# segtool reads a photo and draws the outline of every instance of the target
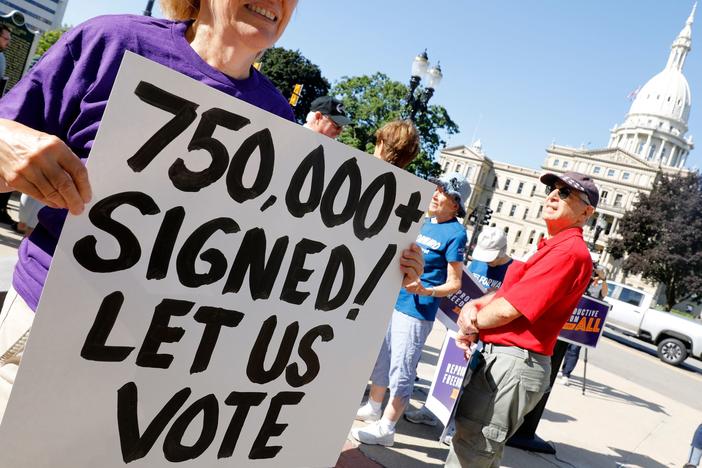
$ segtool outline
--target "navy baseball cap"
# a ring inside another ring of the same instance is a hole
[[[585,193],[591,206],[596,208],[599,200],[599,191],[592,178],[584,174],[576,172],[567,172],[561,175],[550,173],[543,174],[540,178],[540,181],[546,185],[553,185],[557,180],[572,188],[581,192]]]

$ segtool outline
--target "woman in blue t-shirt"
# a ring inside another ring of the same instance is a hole
[[[351,435],[361,443],[389,446],[394,444],[395,425],[405,410],[413,389],[417,364],[421,356],[421,350],[431,330],[439,305],[439,299],[453,294],[460,288],[465,246],[467,241],[466,230],[456,217],[465,217],[464,205],[470,192],[470,187],[464,176],[454,173],[433,181],[438,185],[430,203],[428,215],[417,239],[417,243],[422,249],[424,256],[424,272],[419,283],[401,290],[377,360],[371,376],[372,384],[368,401],[358,410],[356,419],[373,423],[365,427],[353,429]],[[381,405],[387,388],[390,390],[390,400],[381,418]]]

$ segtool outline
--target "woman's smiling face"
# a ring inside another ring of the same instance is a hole
[[[202,5],[210,10],[215,22],[221,24],[225,42],[243,45],[252,50],[264,50],[274,45],[285,29],[297,4],[297,0],[207,0],[207,5]]]

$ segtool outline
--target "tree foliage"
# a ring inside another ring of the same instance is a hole
[[[70,28],[65,26],[59,29],[49,30],[45,32],[40,36],[35,54],[35,57],[41,57],[53,44],[57,42],[62,35]]]
[[[345,77],[333,87],[332,94],[341,97],[348,113],[353,122],[345,128],[340,137],[339,141],[367,152],[372,153],[375,147],[375,131],[387,122],[404,117],[406,108],[405,99],[409,91],[408,86],[390,79],[384,73],[376,73],[370,76]],[[420,113],[415,120],[421,141],[421,148],[419,156],[406,169],[422,177],[435,176],[441,172],[441,168],[434,160],[435,153],[446,144],[441,134],[451,135],[458,132],[458,126],[452,121],[445,108],[432,104],[425,113]]]
[[[279,47],[273,47],[265,52],[261,60],[261,72],[268,77],[288,100],[292,94],[295,84],[302,84],[303,88],[297,106],[293,108],[296,119],[300,122],[304,122],[306,116],[309,111],[311,102],[316,98],[328,94],[330,85],[328,81],[322,76],[320,68],[308,60],[297,50],[290,50]]]
[[[608,249],[614,258],[624,258],[622,266],[625,272],[641,274],[644,279],[664,284],[666,289],[667,309],[669,310],[680,300],[692,294],[702,295],[702,178],[699,173],[694,172],[686,175],[679,175],[671,177],[661,176],[649,195],[641,193],[632,210],[626,212],[621,220],[619,232],[622,238],[611,240]]]

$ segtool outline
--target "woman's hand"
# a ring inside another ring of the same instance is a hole
[[[420,281],[420,278],[423,272],[424,262],[423,253],[420,247],[416,243],[412,243],[408,249],[403,250],[400,259],[400,268],[404,276],[402,286],[410,292],[412,293],[419,288],[423,288]]]
[[[91,198],[91,190],[86,169],[80,160],[63,141],[56,137],[9,120],[0,120],[0,176],[8,188],[22,192],[53,208],[65,208],[75,215],[82,213],[84,206]]]

